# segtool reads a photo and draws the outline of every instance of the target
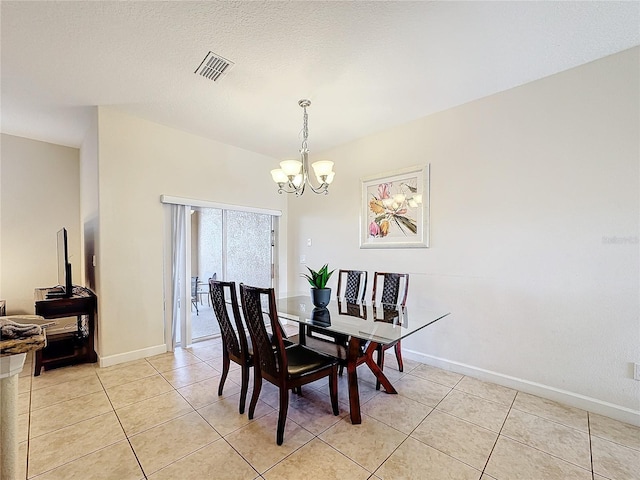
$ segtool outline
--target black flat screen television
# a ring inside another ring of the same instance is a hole
[[[72,295],[73,288],[72,284],[71,265],[69,261],[67,235],[67,231],[64,227],[57,232],[57,250],[58,272],[58,280],[59,286],[62,290],[61,295],[67,297]]]

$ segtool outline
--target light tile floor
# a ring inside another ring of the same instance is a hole
[[[359,368],[363,423],[354,427],[349,420],[346,375],[340,379],[340,415],[332,416],[326,379],[304,387],[302,396],[291,394],[284,445],[275,445],[278,391],[265,382],[254,420],[238,413],[240,370],[233,364],[222,397],[217,396],[222,351],[219,340],[208,340],[190,348],[107,368],[85,365],[51,370],[32,378],[32,364],[27,363],[19,381],[19,430],[21,479],[55,480],[92,479],[124,480],[207,479],[405,479],[534,480],[541,479],[640,480],[640,428],[520,392],[407,360],[404,373],[397,371],[394,357],[387,357],[385,371],[400,393],[392,396],[375,390],[374,378],[365,365]]]

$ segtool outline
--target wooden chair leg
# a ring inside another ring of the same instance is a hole
[[[400,373],[401,372],[403,372],[403,362],[401,350],[401,342],[402,341],[398,340],[394,347],[395,352],[398,365]]]
[[[334,415],[336,416],[339,414],[338,399],[338,384],[337,371],[337,367],[334,366],[331,374],[329,378],[329,388],[332,407]]]
[[[384,369],[384,350],[381,344],[377,349],[377,363],[378,367],[382,370]],[[376,380],[376,390],[380,390],[381,385],[379,380]]]
[[[284,433],[288,409],[289,397],[289,392],[285,387],[281,386],[279,391],[280,399],[280,404],[278,420],[277,433],[277,445],[282,445],[284,437]]]
[[[223,355],[223,369],[219,385],[218,391],[218,395],[221,396],[223,393],[223,389],[228,373],[230,365],[230,359],[226,350],[224,350]]]
[[[239,414],[243,414],[245,410],[245,406],[249,380],[249,368],[247,365],[243,365],[242,368],[241,393],[240,397],[239,410]]]
[[[248,417],[249,419],[253,419],[255,411],[261,388],[262,378],[258,367],[254,365],[254,386],[249,408]]]

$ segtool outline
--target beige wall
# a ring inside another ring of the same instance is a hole
[[[0,253],[0,298],[7,300],[7,314],[34,313],[34,288],[58,285],[56,234],[60,228],[66,227],[68,231],[69,260],[72,265],[72,277],[74,284],[82,284],[81,270],[79,208],[79,150],[38,141],[2,134],[0,158],[0,210],[0,235],[2,247]]]
[[[98,135],[97,108],[95,108],[80,151],[80,176],[81,180],[80,197],[81,206],[80,210],[82,226],[83,266],[83,277],[85,281],[85,285],[97,292],[97,267],[93,265],[93,257],[96,253],[99,240],[99,198],[98,167]]]
[[[452,313],[448,318],[408,338],[403,347],[421,360],[569,402],[588,406],[636,423],[640,421],[640,383],[632,379],[631,362],[640,362],[639,259],[639,48],[634,49],[347,144],[322,154],[335,161],[336,177],[328,197],[306,196],[289,200],[289,290],[307,291],[298,257],[305,254],[309,265],[318,267],[327,262],[334,268],[410,272],[409,303],[417,310],[431,303]],[[359,250],[360,177],[425,163],[431,163],[431,249]],[[608,243],[612,237],[626,238],[622,243]],[[306,247],[308,237],[314,246]]]
[[[164,344],[163,308],[164,208],[160,201],[161,194],[225,203],[281,210],[285,210],[286,200],[277,194],[275,186],[270,179],[269,171],[275,161],[267,157],[192,135],[126,115],[112,108],[100,107],[98,115],[99,135],[98,145],[99,207],[99,223],[100,239],[98,251],[100,354],[101,360],[110,363],[118,362],[137,352],[141,355]],[[280,247],[286,250],[286,238]]]

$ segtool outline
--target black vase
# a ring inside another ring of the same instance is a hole
[[[311,288],[310,292],[311,296],[311,300],[314,306],[318,308],[324,308],[329,303],[331,296],[331,288],[324,288],[320,289],[316,288]]]

